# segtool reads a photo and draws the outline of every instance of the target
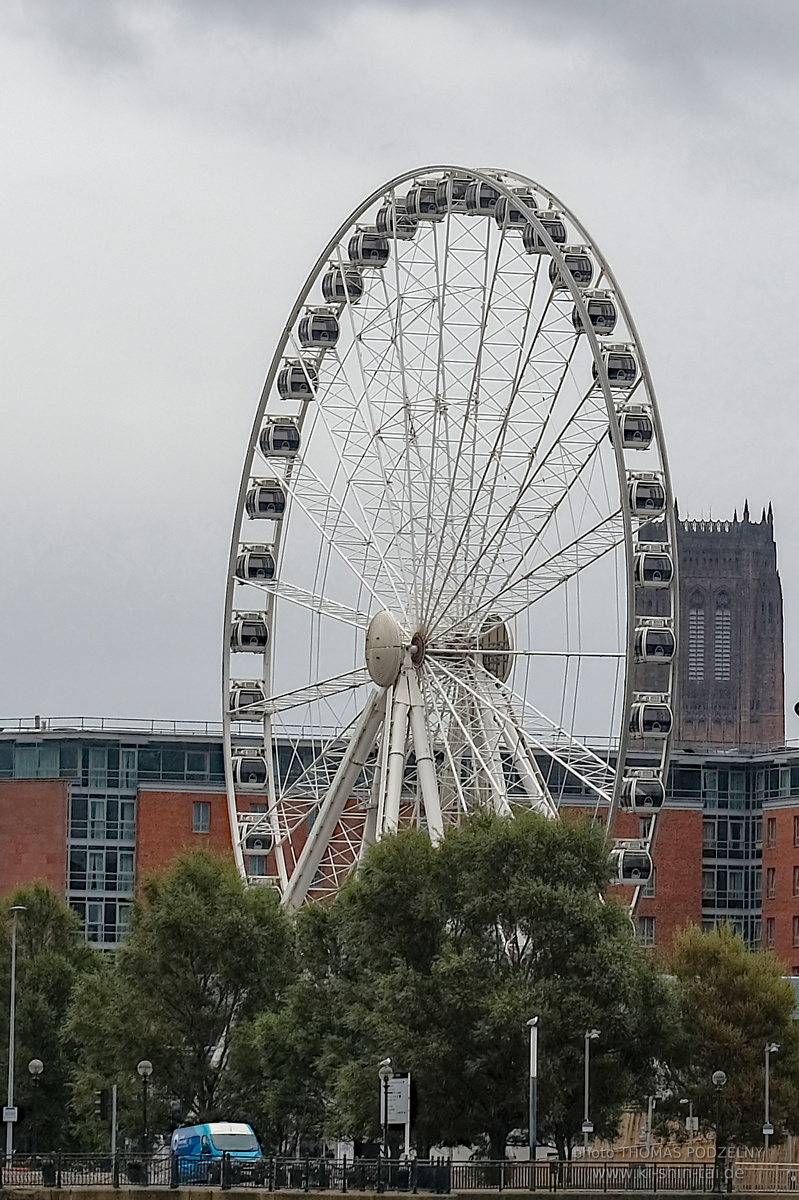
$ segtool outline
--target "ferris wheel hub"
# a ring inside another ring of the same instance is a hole
[[[371,621],[366,634],[365,651],[366,664],[370,677],[379,687],[389,687],[397,680],[407,647],[407,643],[397,620],[389,610],[381,610]]]

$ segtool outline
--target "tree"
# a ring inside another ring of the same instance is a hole
[[[417,1145],[482,1143],[492,1156],[503,1156],[509,1132],[527,1124],[527,1018],[540,1016],[540,1132],[567,1151],[579,1134],[582,1118],[583,1040],[587,1027],[602,1030],[593,1055],[592,1115],[598,1134],[613,1135],[624,1104],[650,1091],[673,1019],[669,990],[651,958],[635,943],[626,911],[612,899],[601,900],[610,875],[606,840],[601,830],[586,824],[561,824],[528,813],[511,820],[480,814],[449,832],[437,850],[422,832],[406,830],[371,849],[360,875],[350,880],[320,922],[324,928],[319,951],[304,971],[329,1016],[317,1061],[330,1087],[329,1123],[336,1131],[377,1134],[377,1061],[386,1055],[414,1076],[418,1092]]]
[[[750,951],[731,925],[724,925],[704,934],[694,925],[677,934],[669,965],[679,984],[683,1036],[675,1061],[680,1097],[690,1097],[705,1129],[715,1129],[717,1095],[711,1078],[714,1071],[723,1070],[728,1078],[719,1098],[723,1141],[729,1144],[761,1146],[764,1115],[764,1051],[767,1043],[779,1043],[779,1052],[771,1057],[771,1121],[775,1129],[774,1142],[783,1141],[785,1134],[799,1132],[799,1031],[793,1018],[795,1002],[793,990],[777,957],[768,951]],[[665,1108],[664,1119],[674,1112],[675,1095]]]
[[[190,1116],[199,1122],[232,1115],[226,1107],[226,1069],[233,1041],[241,1028],[258,1014],[275,1009],[294,974],[293,930],[272,889],[245,886],[231,863],[206,852],[190,852],[177,859],[166,872],[149,877],[135,906],[130,939],[118,953],[114,965],[94,973],[77,987],[69,1018],[69,1030],[81,1052],[81,1068],[75,1089],[85,1107],[92,1088],[115,1081],[121,1085],[121,1121],[132,1134],[141,1133],[140,1089],[135,1066],[143,1057],[153,1061],[151,1127],[164,1126]]]
[[[99,954],[84,941],[79,918],[54,891],[42,883],[18,890],[0,905],[0,996],[9,997],[10,983],[11,933],[10,906],[23,905],[26,911],[19,916],[17,931],[15,1097],[22,1116],[15,1134],[15,1145],[22,1150],[67,1148],[75,1143],[70,1106],[74,1050],[65,1035],[65,1022],[73,991],[81,978],[98,966]],[[3,1080],[7,1074],[8,1012],[7,1000],[0,1007],[0,1060]],[[45,1064],[40,1081],[35,1084],[26,1066],[35,1057]]]

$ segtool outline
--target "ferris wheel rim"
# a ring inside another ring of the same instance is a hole
[[[376,190],[353,211],[332,237],[309,274],[296,300],[275,350],[253,423],[238,496],[229,563],[225,610],[226,641],[223,656],[223,695],[226,701],[230,684],[230,654],[226,637],[232,617],[235,586],[234,566],[241,543],[240,535],[246,496],[270,394],[298,317],[320,275],[349,230],[355,228],[360,217],[379,201],[403,184],[427,175],[461,173],[496,188],[509,200],[518,201],[507,180],[527,185],[569,217],[574,226],[583,234],[604,275],[611,281],[614,297],[619,302],[636,354],[657,427],[659,451],[669,499],[671,495],[668,465],[659,414],[648,366],[632,316],[610,266],[581,222],[557,196],[542,185],[517,172],[439,165],[416,168],[396,177]],[[600,373],[598,381],[604,397],[617,467],[621,514],[624,520],[624,547],[628,588],[627,605],[627,661],[631,660],[635,627],[635,607],[632,565],[634,551],[632,523],[624,502],[627,480],[618,426],[613,419],[616,410],[607,379]],[[223,724],[225,732],[225,758],[231,828],[236,809],[235,786],[232,779],[231,718],[227,703],[223,703]],[[595,362],[601,362],[600,343],[586,313],[583,295],[567,274],[563,274],[576,307],[582,309],[583,327]],[[619,754],[620,761],[627,752],[622,750],[628,739],[626,726],[632,700],[632,673],[627,669]],[[243,852],[239,839],[234,836],[234,851],[239,869],[244,871]],[[549,249],[553,262],[561,257],[559,246],[552,241]],[[665,519],[673,524],[673,514],[667,504]],[[274,591],[270,603],[272,616],[275,610]],[[549,235],[542,226],[541,235],[546,241]],[[674,546],[674,535],[670,529],[669,543]],[[675,629],[678,614],[675,608],[673,615]]]

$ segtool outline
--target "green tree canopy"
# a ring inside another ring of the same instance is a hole
[[[7,1073],[8,1019],[11,949],[11,905],[23,905],[26,911],[19,914],[17,938],[16,1006],[15,1099],[23,1114],[16,1132],[15,1143],[21,1150],[66,1148],[75,1145],[70,1120],[71,1077],[74,1066],[74,1049],[65,1036],[65,1022],[72,994],[79,980],[98,966],[99,954],[85,943],[78,916],[47,886],[39,883],[19,890],[0,904],[0,994],[5,998],[0,1008],[0,1060],[3,1080]],[[27,1065],[34,1057],[41,1060],[45,1068],[38,1084],[34,1084]]]
[[[592,1117],[599,1134],[613,1135],[624,1104],[649,1092],[674,1022],[670,991],[651,957],[636,944],[625,908],[600,896],[610,875],[605,835],[593,825],[553,822],[529,813],[512,820],[481,814],[449,832],[437,850],[422,831],[406,830],[372,848],[358,877],[352,878],[329,909],[302,914],[299,922],[313,922],[313,937],[304,939],[302,1005],[315,1013],[319,1038],[312,1068],[329,1089],[328,1130],[364,1135],[377,1133],[377,1061],[390,1054],[396,1069],[411,1070],[418,1093],[417,1144],[482,1143],[493,1155],[503,1155],[509,1131],[527,1126],[527,1019],[540,1016],[540,1134],[567,1149],[579,1134],[582,1117],[584,1032],[595,1026],[602,1034],[593,1045]]]
[[[272,888],[246,887],[231,863],[206,852],[190,852],[175,860],[168,870],[147,880],[135,905],[130,938],[111,963],[80,982],[69,1015],[69,1031],[82,1053],[77,1097],[86,1107],[91,1089],[115,1081],[121,1086],[122,1122],[132,1132],[139,1132],[139,1085],[135,1066],[143,1057],[153,1061],[152,1092],[163,1107],[153,1113],[165,1125],[190,1117],[202,1121],[231,1115],[225,1108],[226,1069],[236,1031],[258,1014],[276,1009],[294,971],[293,930]]]
[[[717,1095],[711,1079],[714,1072],[722,1069],[728,1077],[720,1096],[722,1135],[728,1144],[761,1146],[764,1116],[765,1044],[777,1043],[781,1049],[771,1057],[771,1121],[775,1128],[774,1142],[782,1140],[786,1134],[799,1131],[799,1030],[793,1018],[795,999],[790,982],[784,978],[784,967],[774,954],[764,950],[751,952],[729,924],[703,934],[695,925],[677,934],[669,966],[679,982],[682,1041],[673,1059],[681,1097],[691,1098],[705,1128],[715,1128]],[[666,1117],[674,1109],[665,1105]]]

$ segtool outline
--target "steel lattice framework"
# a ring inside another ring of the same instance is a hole
[[[367,198],[331,238],[299,294],[272,360],[249,441],[236,512],[225,608],[224,717],[228,804],[236,861],[242,873],[276,881],[288,906],[335,891],[369,845],[404,823],[423,825],[434,840],[478,805],[509,816],[522,805],[556,818],[563,796],[608,813],[609,827],[620,804],[652,815],[646,838],[616,843],[620,882],[644,881],[667,768],[678,613],[674,513],[660,419],[643,350],[616,279],[584,227],[558,199],[534,181],[505,171],[432,166],[394,179]],[[256,749],[234,750],[230,735],[238,728],[264,732]]]

